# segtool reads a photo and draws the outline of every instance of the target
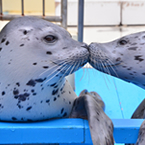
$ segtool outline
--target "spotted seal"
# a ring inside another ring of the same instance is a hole
[[[107,43],[91,43],[89,46],[89,50],[90,54],[89,59],[89,63],[96,69],[107,74],[109,74],[116,77],[128,82],[130,82],[144,89],[145,89],[145,31],[141,32],[140,32],[129,35],[123,37]],[[135,111],[133,115],[132,114],[132,118],[144,118],[145,116],[145,99],[144,99]],[[136,145],[144,145],[145,143],[145,139],[144,141],[145,135],[145,131],[144,133],[145,125],[145,120],[141,126],[139,136]]]
[[[98,70],[99,70],[105,73],[110,74],[112,75],[128,82],[131,82],[144,89],[145,89],[145,79],[144,81],[145,75],[145,64],[144,66],[145,60],[145,31],[143,32],[136,33],[129,35],[125,36],[121,38],[115,40],[111,42],[105,43],[91,43],[89,47],[90,54],[90,58],[89,61],[92,66]]]
[[[111,126],[111,121],[107,124],[105,120],[109,118],[104,115],[103,119],[99,117],[105,112],[99,108],[94,107],[95,103],[94,96],[89,94],[89,98],[83,103],[83,99],[78,98],[66,79],[65,80],[65,76],[71,74],[80,68],[86,63],[87,63],[89,54],[88,47],[86,44],[78,42],[72,39],[70,34],[64,29],[54,24],[44,20],[33,17],[23,17],[13,20],[4,27],[0,34],[0,63],[1,61],[0,70],[0,120],[3,121],[26,122],[44,120],[53,118],[76,117],[69,114],[76,114],[77,111],[79,111],[79,102],[82,104],[89,104],[89,105],[85,107],[90,113],[85,113],[89,121],[92,139],[95,145],[96,145],[96,142],[102,142],[102,140],[96,141],[98,135],[96,130],[101,128],[96,128],[97,124],[101,127],[102,131],[108,132],[103,136],[103,142],[107,142],[112,141],[112,134],[110,133],[108,128]],[[104,122],[105,126],[101,126],[102,119]],[[81,100],[75,104],[75,103],[77,99]],[[72,109],[74,105],[76,109]],[[98,113],[97,111],[92,109],[98,109]],[[91,115],[91,109],[93,113]],[[101,119],[98,122],[97,119]],[[92,116],[95,115],[95,118]]]
[[[72,39],[69,33],[64,29],[54,24],[44,20],[33,17],[21,17],[13,20],[4,27],[0,34],[0,63],[1,61],[0,70],[0,120],[11,121],[32,121],[43,120],[51,118],[64,117],[68,117],[70,113],[73,103],[74,99],[77,97],[67,81],[66,82],[65,76],[74,72],[84,65],[88,59],[89,53],[87,49],[87,45],[76,41]]]

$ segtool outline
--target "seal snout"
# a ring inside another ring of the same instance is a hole
[[[82,44],[84,45],[80,46],[89,50],[89,46],[85,43]]]

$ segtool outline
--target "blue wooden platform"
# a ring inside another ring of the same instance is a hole
[[[40,122],[30,123],[7,123],[1,122],[0,125],[0,144],[41,144],[54,143],[69,144],[67,143],[76,144],[90,144],[92,143],[89,130],[88,121],[81,119],[58,119],[54,120]],[[118,143],[133,143],[136,141],[139,129],[140,126],[143,120],[139,120],[133,119],[135,120],[123,119],[113,119],[114,127],[114,134],[115,142]]]
[[[131,84],[126,83],[122,81],[103,74],[93,69],[82,69],[75,73],[75,83],[77,96],[83,89],[87,89],[90,91],[96,91],[100,94],[104,101],[106,105],[105,111],[112,120],[114,124],[114,137],[116,143],[134,143],[136,142],[140,126],[143,121],[142,119],[134,119],[130,120],[131,115],[143,99],[145,95],[145,91],[142,89]],[[0,144],[46,144],[51,143],[70,144],[68,143],[75,144],[90,144],[92,143],[89,130],[88,121],[81,119],[59,119],[55,120],[31,123],[10,123],[0,122]],[[84,76],[82,75],[85,71]]]

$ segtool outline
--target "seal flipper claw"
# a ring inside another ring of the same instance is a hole
[[[113,133],[113,124],[111,120],[104,112],[102,108],[102,105],[103,103],[100,104],[101,101],[104,102],[101,100],[100,99],[101,97],[96,93],[96,94],[93,92],[89,93],[89,92],[85,94],[86,93],[81,92],[80,94],[82,94],[75,100],[74,105],[72,111],[70,115],[70,118],[79,118],[88,119],[89,123],[90,130],[91,134],[92,142],[93,140],[93,145],[112,145],[114,144]],[[95,95],[97,94],[97,96]]]

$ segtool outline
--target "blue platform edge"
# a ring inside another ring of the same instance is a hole
[[[87,144],[92,144],[89,128],[87,120],[79,119],[57,119],[53,120],[39,122],[31,123],[11,123],[1,122],[0,125],[0,144],[35,144],[58,143],[67,144],[69,143],[74,144],[78,144],[82,143]],[[140,126],[143,121],[142,119],[135,119],[129,120],[131,119],[113,119],[114,129],[114,134],[115,142],[118,143],[134,143],[136,142]]]

